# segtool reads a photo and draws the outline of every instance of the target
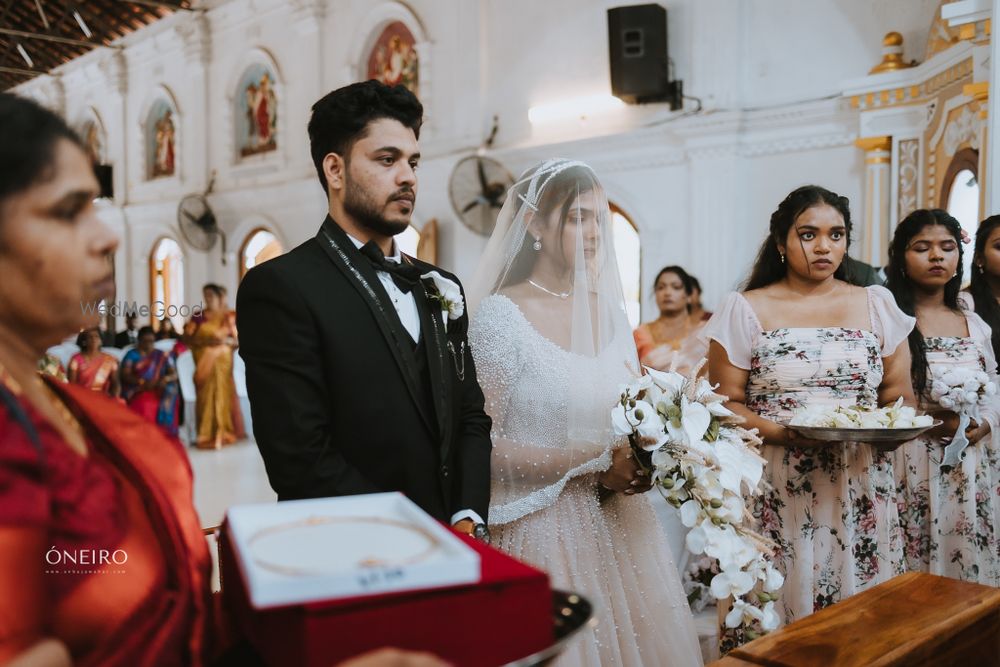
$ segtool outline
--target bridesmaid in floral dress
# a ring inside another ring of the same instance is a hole
[[[958,465],[947,471],[940,469],[944,448],[951,443],[958,426],[958,416],[930,399],[931,376],[934,371],[958,368],[986,372],[994,382],[999,382],[989,326],[972,309],[965,309],[958,294],[963,280],[961,225],[944,210],[914,210],[897,228],[889,251],[888,286],[902,310],[917,317],[917,326],[909,336],[913,382],[923,408],[944,421],[943,425],[895,451],[895,467],[899,496],[899,511],[904,534],[908,569],[936,574],[1000,587],[1000,544],[998,540],[1000,509],[996,472],[992,465],[1000,451],[1000,398],[988,397],[982,407],[982,423],[972,423],[965,434],[969,442]]]
[[[771,217],[770,230],[743,293],[732,293],[706,327],[703,336],[710,341],[710,377],[731,400],[728,407],[747,418],[749,427],[758,429],[764,441],[765,474],[772,487],[756,504],[753,511],[761,532],[776,543],[776,564],[786,577],[779,606],[786,624],[901,573],[904,565],[891,455],[865,444],[811,441],[782,425],[798,407],[821,405],[881,406],[902,397],[908,405],[914,402],[909,375],[910,355],[904,342],[915,321],[898,310],[890,293],[882,287],[861,288],[849,284],[842,262],[848,247],[851,226],[848,200],[818,186],[804,186],[790,193]],[[746,638],[731,635],[722,642],[724,650]]]

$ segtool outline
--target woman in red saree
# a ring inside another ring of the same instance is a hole
[[[81,332],[78,336],[77,343],[82,352],[73,355],[70,360],[67,373],[69,382],[82,386],[89,389],[116,397],[120,396],[120,386],[118,374],[119,365],[116,358],[101,351],[101,340],[99,330],[95,327]]]
[[[180,399],[176,371],[172,354],[154,348],[155,336],[152,327],[145,326],[138,329],[138,346],[129,351],[122,360],[121,370],[123,391],[123,396],[129,407],[149,421],[158,425],[169,437],[176,438],[178,433],[178,423]]]
[[[98,392],[40,377],[35,368],[44,351],[74,331],[95,326],[99,314],[80,307],[113,297],[114,286],[111,261],[118,239],[97,217],[93,203],[100,190],[81,142],[59,117],[29,101],[0,92],[0,276],[0,420],[0,665],[19,657],[30,664],[123,666],[204,664],[210,653],[211,624],[208,550],[192,502],[192,474],[183,448],[136,414]]]
[[[225,302],[226,292],[222,286],[209,283],[203,288],[204,310],[186,323],[184,340],[192,350],[195,364],[197,447],[210,449],[233,443],[245,436],[242,417],[233,374],[233,357],[237,342],[237,334],[234,311],[229,310]]]

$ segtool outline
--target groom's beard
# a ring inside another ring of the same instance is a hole
[[[397,197],[405,192],[412,194],[412,190],[408,188],[394,193],[380,208],[379,203],[362,188],[354,186],[348,181],[343,205],[345,211],[359,224],[383,236],[395,236],[405,231],[409,226],[409,222],[388,220],[382,215],[382,211]]]

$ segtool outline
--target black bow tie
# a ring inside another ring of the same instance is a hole
[[[404,293],[409,293],[420,279],[420,269],[410,264],[387,260],[377,243],[370,241],[360,248],[361,253],[369,260],[376,270],[383,271],[389,274],[396,286]]]

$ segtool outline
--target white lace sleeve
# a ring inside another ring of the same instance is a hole
[[[492,295],[482,301],[471,322],[469,336],[480,382],[486,398],[486,409],[493,420],[493,443],[490,521],[494,524],[508,523],[554,503],[569,480],[582,475],[598,473],[611,465],[611,441],[598,442],[572,437],[567,426],[567,406],[578,378],[576,369],[571,373],[568,355],[535,332],[515,304],[502,295]],[[593,408],[610,412],[613,396],[600,396]],[[592,395],[594,385],[592,381],[587,384]],[[595,366],[593,380],[599,376]]]

